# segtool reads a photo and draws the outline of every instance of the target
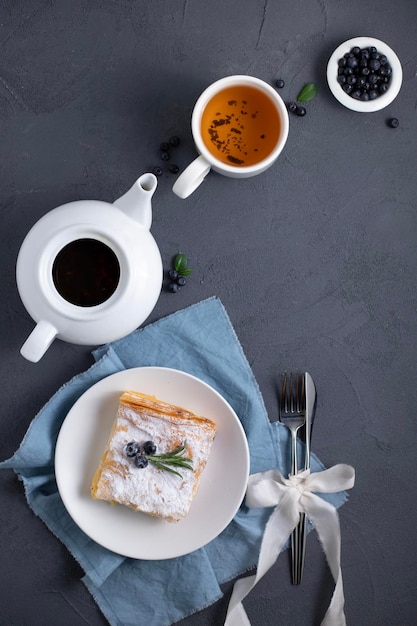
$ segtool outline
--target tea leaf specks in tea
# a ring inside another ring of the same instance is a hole
[[[282,126],[280,114],[274,101],[264,90],[243,84],[236,84],[225,88],[215,93],[205,106],[202,113],[200,125],[202,139],[207,149],[213,157],[225,164],[240,167],[256,165],[266,159],[274,150],[279,140]]]

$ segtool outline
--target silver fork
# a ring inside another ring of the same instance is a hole
[[[280,405],[280,411],[279,415],[280,421],[291,431],[291,475],[298,474],[297,445],[297,433],[299,429],[305,425],[306,417],[306,405],[305,382],[304,376],[297,373],[290,373],[288,377],[286,372],[282,378]],[[292,565],[292,580],[293,584],[299,584],[300,580],[298,563],[300,558],[299,533],[298,525],[291,535]]]

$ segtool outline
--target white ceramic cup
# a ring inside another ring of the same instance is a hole
[[[173,186],[173,192],[181,198],[185,198],[192,194],[203,181],[211,169],[226,176],[234,178],[245,178],[254,176],[263,172],[274,163],[283,149],[287,139],[289,130],[289,118],[286,105],[275,89],[260,79],[245,75],[235,75],[220,79],[212,84],[200,95],[193,109],[191,124],[194,141],[199,155],[180,175]],[[241,164],[227,163],[216,157],[214,152],[208,148],[203,139],[201,121],[206,107],[218,93],[227,88],[232,88],[238,86],[255,88],[266,95],[278,114],[276,123],[277,129],[269,127],[267,132],[274,132],[276,140],[266,155],[258,161],[249,165]]]

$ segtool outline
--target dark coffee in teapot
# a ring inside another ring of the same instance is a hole
[[[120,277],[120,266],[117,256],[111,248],[99,240],[88,238],[73,240],[59,251],[53,263],[52,276],[55,287],[60,295],[71,304],[83,307],[90,307],[99,305],[108,300],[115,291],[118,285]]]

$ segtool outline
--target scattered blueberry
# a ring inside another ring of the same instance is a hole
[[[288,110],[293,113],[295,113],[297,110],[297,104],[296,102],[292,102],[288,104]]]
[[[306,108],[303,106],[298,106],[297,104],[296,114],[299,116],[305,116],[306,114]]]
[[[160,143],[159,147],[160,151],[160,159],[163,161],[169,161],[171,157],[171,148],[174,148],[180,145],[180,140],[178,136],[171,136],[168,141],[164,141]],[[169,172],[176,174],[179,172],[179,167],[173,164],[169,166]],[[158,166],[151,171],[157,176],[161,176],[164,170]]]
[[[168,286],[168,290],[172,293],[176,293],[180,288],[180,286],[175,282],[170,282]]]
[[[174,269],[170,269],[168,273],[169,278],[170,278],[174,281],[176,281],[178,277],[179,276],[177,271]]]
[[[155,454],[157,449],[157,448],[156,444],[152,441],[146,441],[143,445],[143,450],[146,455],[150,455],[151,456]]]
[[[353,98],[363,101],[373,100],[388,90],[392,73],[392,68],[386,56],[382,54],[373,46],[362,48],[355,46],[340,59],[338,61],[337,81],[345,92]]]
[[[399,125],[399,120],[396,118],[390,118],[388,121],[388,123],[389,127],[393,128],[397,128]]]
[[[130,441],[132,442],[127,443],[124,448],[126,456],[130,458],[134,457],[135,456],[139,453],[140,447],[138,443],[134,441]]]
[[[171,136],[169,140],[169,144],[174,147],[176,147],[180,144],[180,140],[178,136]]]
[[[186,283],[186,278],[184,276],[180,276],[176,279],[176,283],[181,287],[185,285]]]
[[[282,79],[277,79],[275,83],[276,87],[279,89],[283,88],[285,85],[285,81]]]
[[[137,468],[143,468],[147,467],[148,463],[148,459],[144,455],[140,454],[137,454],[134,458],[134,462]]]

